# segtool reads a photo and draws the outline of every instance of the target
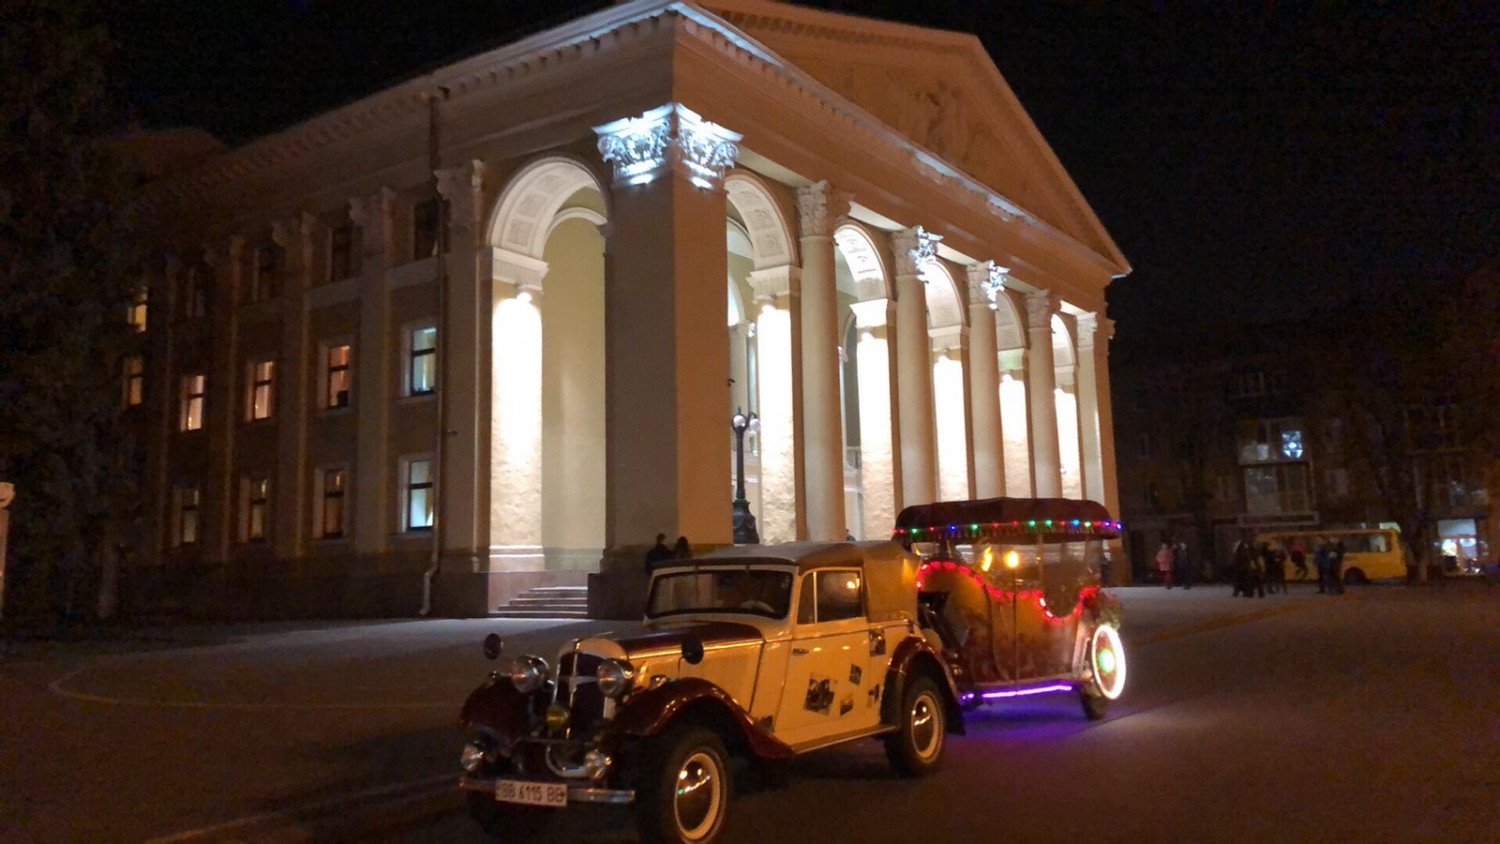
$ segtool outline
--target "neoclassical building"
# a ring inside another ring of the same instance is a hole
[[[126,599],[246,613],[481,613],[531,585],[575,584],[613,559],[634,566],[658,532],[703,546],[730,543],[735,411],[756,415],[746,442],[746,490],[763,541],[886,537],[903,505],[995,495],[1090,497],[1117,511],[1103,290],[1131,269],[975,38],[755,0],[637,0],[614,6],[412,80],[152,183],[148,200],[164,227],[140,308],[142,353],[126,362],[125,398],[151,433],[146,461],[149,539],[120,579]]]

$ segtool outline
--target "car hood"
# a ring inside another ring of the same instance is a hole
[[[648,658],[680,654],[683,644],[694,638],[706,648],[724,647],[739,644],[758,644],[764,641],[760,631],[752,625],[727,621],[651,622],[633,629],[587,638],[581,644],[581,650],[603,656],[623,657],[635,661]]]

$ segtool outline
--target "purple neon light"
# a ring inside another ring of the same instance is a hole
[[[980,697],[987,699],[1000,699],[1027,696],[1052,692],[1069,691],[1073,690],[1074,686],[1070,684],[1051,684],[1047,685],[981,693]]]

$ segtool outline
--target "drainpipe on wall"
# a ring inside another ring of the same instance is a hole
[[[436,468],[434,514],[429,564],[423,576],[420,616],[427,617],[432,613],[435,578],[440,573],[444,522],[444,493],[446,474],[445,460],[446,456],[445,441],[448,435],[446,418],[448,353],[448,330],[446,305],[448,280],[447,256],[448,242],[448,210],[438,191],[440,105],[450,95],[446,88],[438,87],[429,94],[428,169],[432,195],[438,199],[435,246],[437,260],[438,392],[436,408],[436,431],[434,461]]]

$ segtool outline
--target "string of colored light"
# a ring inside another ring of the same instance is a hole
[[[893,538],[908,537],[919,539],[925,535],[937,537],[945,534],[962,538],[977,538],[990,534],[1049,534],[1068,533],[1089,536],[1101,531],[1120,533],[1123,529],[1123,522],[1102,520],[1090,521],[1077,519],[1067,520],[1042,519],[1038,520],[960,524],[951,524],[939,526],[899,528],[893,531]]]

